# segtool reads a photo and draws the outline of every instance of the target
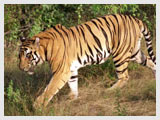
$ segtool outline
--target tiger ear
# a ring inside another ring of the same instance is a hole
[[[26,40],[26,38],[24,37],[20,37],[21,42],[27,41]]]
[[[35,44],[39,49],[40,43],[39,41],[40,41],[39,37],[36,37],[35,42]]]

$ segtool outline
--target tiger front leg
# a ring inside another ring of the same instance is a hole
[[[72,99],[73,100],[78,98],[78,74],[77,70],[75,71],[73,71],[72,74],[71,78],[69,79],[68,84],[70,88],[71,92],[70,90],[69,96],[71,100]]]
[[[33,107],[37,109],[37,108],[41,108],[46,107],[52,98],[65,84],[70,77],[71,76],[70,72],[66,72],[68,73],[55,74],[54,77],[53,76],[50,82],[47,86],[42,94],[38,97],[37,98],[34,103],[33,106]]]

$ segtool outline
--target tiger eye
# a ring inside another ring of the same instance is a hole
[[[30,59],[31,58],[31,54],[29,53],[25,55],[27,56],[26,57]]]

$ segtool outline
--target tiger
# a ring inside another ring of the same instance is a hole
[[[156,75],[156,58],[153,52],[151,34],[148,29],[146,24],[139,19],[130,15],[120,14],[112,14],[96,18],[84,23],[68,28],[60,24],[51,27],[37,34],[30,38],[22,37],[20,38],[21,42],[19,53],[19,68],[29,74],[33,74],[36,66],[41,64],[47,61],[50,65],[52,73],[51,79],[49,83],[43,91],[41,95],[36,98],[33,104],[34,108],[46,107],[55,94],[59,92],[62,87],[67,83],[69,84],[70,90],[69,96],[73,99],[78,99],[78,69],[83,67],[87,65],[100,64],[104,63],[111,56],[112,59],[115,66],[115,70],[118,79],[116,83],[108,89],[110,90],[114,90],[118,88],[123,88],[127,84],[129,79],[128,70],[128,65],[130,61],[134,61],[140,64],[149,68],[153,71],[154,75]],[[149,56],[145,55],[140,48],[142,38],[145,38],[145,40]]]

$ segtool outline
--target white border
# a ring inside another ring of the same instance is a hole
[[[0,65],[1,71],[0,75],[2,79],[0,79],[0,104],[1,108],[0,111],[0,115],[4,115],[4,14],[3,10],[4,12],[4,7],[3,6],[5,5],[1,4],[0,7],[0,11],[2,11],[0,15],[0,41],[1,39],[0,45],[0,49],[1,47],[0,52],[0,60],[1,58],[0,62],[1,64]]]
[[[157,92],[156,99],[156,116],[100,116],[78,116],[74,117],[70,116],[63,116],[59,117],[55,116],[4,116],[4,49],[1,48],[4,48],[4,4],[156,4],[156,49],[157,56],[156,54],[156,61],[160,61],[160,56],[158,56],[160,52],[160,49],[158,49],[160,44],[160,39],[159,41],[160,35],[160,15],[159,17],[160,5],[159,0],[108,0],[110,1],[104,0],[59,0],[4,0],[0,0],[0,23],[0,36],[1,40],[0,45],[1,51],[0,49],[1,61],[1,71],[0,75],[2,79],[0,81],[0,105],[0,119],[9,120],[31,120],[29,119],[36,120],[48,120],[52,119],[57,120],[80,120],[84,119],[95,120],[107,120],[105,119],[112,120],[160,120],[160,79],[159,81],[160,75],[160,71],[158,71],[158,68],[160,68],[160,66],[158,62],[156,66],[157,66],[156,85],[156,94]]]
[[[156,4],[158,0],[3,0],[3,3],[6,4]]]
[[[160,71],[159,70],[160,66],[159,62],[160,64],[159,60],[160,62],[160,53],[159,55],[160,51],[160,47],[159,49],[160,42],[159,38],[160,40],[160,17],[158,13],[159,13],[160,9],[160,1],[156,6],[156,62],[157,60],[156,69],[156,114],[158,118],[159,116],[159,120],[160,120]]]

